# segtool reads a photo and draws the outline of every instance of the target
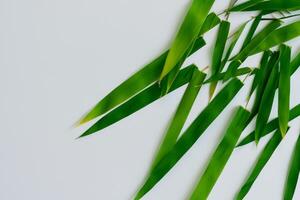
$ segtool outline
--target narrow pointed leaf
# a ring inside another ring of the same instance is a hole
[[[276,64],[273,68],[267,84],[262,97],[260,105],[256,122],[255,133],[255,139],[257,144],[267,123],[270,115],[274,99],[275,93],[278,83],[278,65]]]
[[[221,19],[213,12],[209,14],[206,18],[201,28],[199,33],[199,37],[203,35],[205,33],[209,31],[219,24],[221,21]]]
[[[162,72],[160,76],[160,80],[168,74],[175,66],[180,60],[190,46],[196,39],[201,29],[202,25],[208,14],[215,0],[193,0],[188,12],[174,40],[169,52]]]
[[[297,55],[292,61],[290,66],[291,74],[292,75],[297,71],[300,65],[300,51]]]
[[[132,98],[128,101],[118,107],[107,114],[99,120],[92,126],[79,137],[81,137],[89,135],[101,130],[113,124],[130,115],[148,105],[161,97],[161,88],[157,82],[151,86],[137,95]],[[192,65],[180,71],[169,92],[171,92],[189,82],[196,67]]]
[[[171,169],[182,157],[193,145],[209,126],[219,115],[225,108],[242,87],[243,83],[238,79],[234,79],[226,85],[208,105],[198,116],[192,123],[179,139],[175,145],[157,164],[153,169],[151,173],[146,181],[137,194],[135,199],[140,199],[158,183]]]
[[[214,75],[222,70],[221,68],[222,62],[222,58],[225,47],[229,32],[230,27],[230,23],[227,21],[222,21],[219,28],[216,41],[214,48],[212,59],[212,63],[211,67],[212,75]],[[216,87],[217,86],[217,82],[212,82],[210,85],[210,87],[209,94],[210,100],[213,95]]]
[[[274,31],[267,36],[264,41],[259,44],[254,49],[251,53],[251,55],[267,50],[277,45],[279,45],[281,44],[297,37],[300,36],[300,21],[296,21],[298,22],[295,22],[280,28]]]
[[[299,10],[300,8],[300,2],[296,0],[267,0],[269,1],[264,1],[248,7],[243,10],[244,11],[255,11],[257,10],[262,11],[273,11],[292,10]]]
[[[265,74],[263,74],[267,66],[269,58],[271,54],[271,52],[269,51],[265,51],[262,57],[260,62],[260,66],[258,72],[255,74],[251,87],[248,97],[249,100],[257,87],[259,83],[263,82],[262,78],[263,79],[264,78],[263,75]]]
[[[261,20],[262,16],[262,14],[259,14],[259,15],[255,17],[254,21],[253,21],[249,30],[243,43],[241,50],[245,48],[250,42],[254,35]]]
[[[179,135],[184,125],[196,98],[204,80],[206,76],[207,75],[203,73],[196,69],[193,74],[192,78],[182,98],[173,118],[168,129],[162,142],[157,153],[157,155],[153,162],[152,166],[155,166],[158,161],[173,147],[176,142]]]
[[[228,11],[232,12],[243,11],[250,7],[251,7],[261,2],[262,1],[264,0],[249,0],[251,1],[247,1],[243,3],[239,4],[235,6]]]
[[[287,179],[285,184],[284,197],[283,199],[286,200],[292,200],[294,195],[295,190],[297,185],[300,169],[300,134],[299,136],[296,143],[291,160],[291,165],[288,174]]]
[[[253,38],[245,48],[237,55],[232,59],[243,61],[242,62],[250,55],[253,54],[253,49],[259,49],[256,47],[262,43],[263,42],[264,44],[270,34],[277,28],[281,25],[281,22],[279,20],[275,20],[271,22],[266,26],[255,36]],[[267,49],[260,50],[259,52],[269,49],[270,48],[265,48]]]
[[[265,166],[280,143],[282,139],[281,135],[279,130],[275,132],[273,136],[267,144],[260,155],[259,156],[257,161],[252,169],[250,174],[239,191],[235,199],[236,200],[242,200],[246,196],[249,191],[262,170]]]
[[[268,123],[265,128],[261,136],[262,137],[263,137],[273,132],[274,130],[279,129],[278,122],[278,118],[276,118],[268,122]],[[247,135],[237,146],[238,147],[248,144],[255,141],[255,131],[253,131]],[[300,104],[298,104],[298,105],[291,109],[289,113],[289,121],[291,121],[300,116]]]
[[[236,112],[222,140],[215,151],[210,160],[209,164],[197,185],[190,199],[191,200],[206,200],[216,182],[230,157],[239,138],[242,132],[247,125],[249,116],[250,116],[250,112],[243,108],[244,107],[239,107]]]
[[[278,89],[279,87],[278,103],[278,107],[279,125],[282,136],[284,136],[288,126],[289,116],[290,96],[290,66],[291,48],[283,44],[280,48],[280,58],[279,65],[280,69],[279,84]]]
[[[223,80],[223,82],[228,81],[232,76],[233,78],[234,74],[238,69],[238,67],[243,63],[239,60],[234,60],[229,64],[228,68],[225,73]]]

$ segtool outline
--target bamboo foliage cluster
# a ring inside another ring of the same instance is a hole
[[[290,79],[300,66],[300,52],[296,55],[292,55],[290,46],[284,43],[300,36],[300,21],[298,12],[300,8],[300,0],[250,0],[240,3],[236,0],[231,0],[227,9],[218,15],[211,10],[215,0],[192,0],[190,7],[170,48],[130,77],[113,90],[97,104],[79,121],[78,126],[97,118],[100,118],[79,137],[91,135],[123,119],[183,86],[187,86],[151,165],[149,174],[144,183],[136,194],[135,199],[140,199],[152,189],[178,162],[222,112],[243,87],[244,83],[240,80],[241,76],[248,77],[253,77],[251,88],[246,98],[248,102],[253,96],[253,105],[248,110],[247,106],[238,105],[236,110],[219,144],[209,160],[207,167],[195,187],[189,198],[193,200],[207,199],[211,191],[235,148],[243,146],[253,142],[258,143],[265,135],[273,134],[254,164],[249,176],[239,190],[234,199],[240,200],[245,197],[266,164],[289,130],[289,122],[300,116],[300,104],[290,109]],[[190,56],[206,45],[203,35],[218,26],[216,41],[213,48],[209,74],[195,65],[184,66],[184,61]],[[282,199],[287,200],[293,199],[293,195],[296,187],[300,168],[300,134],[293,152]],[[209,94],[210,102],[199,114],[187,129],[183,130],[184,126],[201,87],[209,83]],[[242,24],[236,30],[232,32],[229,16],[233,11],[242,14],[250,11],[257,15]],[[261,61],[253,68],[243,66],[244,62],[251,56],[261,54]],[[270,114],[274,106],[275,94],[278,89],[278,117],[270,121]],[[255,129],[244,138],[240,140],[240,136],[244,130],[253,121],[255,121]],[[242,44],[237,54],[233,55],[234,50],[238,41]],[[216,87],[219,83],[225,86],[216,94]],[[241,37],[249,24],[250,27],[245,38]],[[262,21],[267,21],[266,25],[262,25]],[[288,23],[286,19],[294,19]]]

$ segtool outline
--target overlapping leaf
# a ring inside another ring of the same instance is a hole
[[[208,127],[219,115],[233,98],[241,88],[243,85],[241,81],[237,79],[234,79],[228,83],[217,95],[209,104],[198,116],[189,127],[183,134],[178,141],[174,146],[157,164],[153,169],[151,173],[146,181],[137,194],[135,199],[140,199],[158,183],[171,169],[182,157],[193,145],[204,132]]]
[[[220,175],[227,162],[230,157],[241,134],[244,129],[247,125],[248,119],[250,116],[250,112],[243,108],[244,107],[239,107],[230,124],[222,140],[215,151],[210,160],[209,164],[197,185],[194,191],[191,196],[190,200],[207,200],[208,196]]]

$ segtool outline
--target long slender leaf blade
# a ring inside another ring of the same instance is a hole
[[[230,78],[234,78],[240,76],[246,75],[246,74],[250,76],[252,75],[255,74],[255,73],[252,74],[253,70],[252,68],[248,67],[242,67],[244,68],[237,69]],[[218,81],[224,80],[224,79],[226,72],[221,72],[223,73],[219,73],[213,76],[212,76],[205,81],[204,84]]]
[[[265,128],[261,136],[262,137],[263,137],[269,134],[273,131],[280,128],[279,127],[278,124],[279,124],[278,119],[277,117],[269,122],[268,123]],[[250,143],[255,141],[255,131],[253,131],[247,135],[243,140],[241,140],[237,146],[238,147],[243,146]],[[289,121],[291,121],[300,116],[300,104],[298,104],[298,105],[292,108],[289,112]]]
[[[158,83],[154,84],[145,90],[135,96],[128,101],[113,110],[104,116],[93,125],[80,136],[81,137],[85,136],[90,135],[107,127],[113,124],[130,115],[148,105],[158,99],[162,97],[161,94],[161,88]],[[189,82],[196,67],[192,65],[180,71],[169,92],[171,92],[176,89]]]
[[[251,1],[247,1],[237,5],[233,7],[228,11],[232,12],[243,11],[250,7],[251,7],[261,2],[262,1],[264,0],[249,0]]]
[[[239,138],[242,132],[247,125],[248,119],[250,116],[250,112],[244,108],[240,106],[237,110],[222,140],[215,151],[211,158],[207,168],[202,176],[199,181],[194,191],[191,196],[190,200],[207,200],[208,196],[220,175],[230,157]]]
[[[288,174],[287,179],[285,185],[284,195],[283,199],[286,200],[292,200],[294,195],[295,190],[296,188],[300,170],[300,134],[299,136],[296,143],[291,160],[291,165]]]
[[[168,74],[172,70],[182,57],[189,47],[196,39],[201,29],[202,25],[208,14],[215,0],[193,0],[188,12],[174,40],[169,52],[164,66],[162,72],[160,76],[160,80]]]
[[[266,26],[255,36],[253,38],[245,48],[237,55],[232,59],[243,61],[252,53],[253,55],[253,49],[257,49],[257,46],[266,41],[269,35],[277,28],[281,25],[281,22],[279,20],[275,20],[271,22]],[[269,49],[268,47],[267,49],[263,49],[262,51]],[[261,52],[260,50],[259,52]]]
[[[259,15],[255,17],[254,21],[253,21],[249,30],[243,43],[241,50],[245,48],[250,42],[254,35],[261,20],[262,16],[262,14],[259,14]]]
[[[250,55],[253,55],[269,49],[277,45],[281,44],[297,37],[300,36],[300,21],[297,21],[295,22],[280,28],[274,31],[267,36],[264,41],[263,41],[251,51]]]
[[[283,44],[280,48],[280,59],[279,64],[280,69],[279,84],[278,89],[279,87],[278,103],[278,107],[279,125],[282,136],[284,136],[288,126],[289,116],[290,96],[290,66],[291,48]]]
[[[297,71],[300,66],[300,51],[292,61],[290,66],[291,74],[292,75]]]
[[[257,118],[256,122],[255,133],[255,138],[257,144],[265,127],[268,121],[269,117],[272,107],[274,99],[274,97],[278,82],[278,65],[276,64],[273,68],[267,84],[263,94],[259,109]]]
[[[204,80],[206,76],[207,75],[202,72],[201,72],[197,69],[195,69],[192,78],[180,102],[173,118],[158,151],[156,156],[153,162],[152,166],[155,166],[160,159],[174,146],[182,129],[184,125],[196,98]]]
[[[224,87],[208,105],[198,116],[189,127],[183,134],[175,145],[158,163],[153,169],[151,173],[146,181],[137,194],[135,199],[140,199],[156,185],[171,169],[182,157],[193,145],[209,126],[219,115],[238,92],[242,88],[243,84],[239,79],[233,79]]]
[[[258,11],[256,10],[263,11],[277,11],[292,10],[296,10],[300,9],[300,2],[296,0],[267,0],[269,1],[264,1],[248,7],[243,10],[244,11]]]
[[[209,14],[206,18],[201,28],[199,33],[199,37],[201,36],[212,29],[216,26],[221,22],[221,19],[213,12]]]
[[[257,161],[254,165],[254,168],[252,169],[250,174],[239,191],[235,199],[236,200],[241,200],[246,196],[249,191],[262,170],[265,166],[280,143],[282,139],[281,136],[280,132],[279,130],[275,132],[273,136],[267,144],[260,155],[259,156]]]

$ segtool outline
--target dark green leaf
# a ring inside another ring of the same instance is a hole
[[[295,22],[280,28],[274,31],[267,36],[264,41],[259,44],[253,48],[254,50],[250,52],[252,53],[250,55],[256,54],[269,49],[277,45],[281,44],[297,37],[300,36],[300,21],[296,21],[298,22]]]
[[[230,12],[243,11],[252,6],[257,4],[262,1],[264,0],[249,0],[251,1],[247,1],[236,6],[235,6],[229,10]]]
[[[158,183],[171,169],[181,158],[193,145],[209,126],[219,115],[243,86],[243,84],[239,79],[234,79],[226,85],[216,96],[200,114],[183,134],[175,145],[158,163],[153,169],[152,172],[148,178],[145,183],[139,191],[135,199],[140,199]]]
[[[262,16],[262,14],[258,14],[260,15],[256,16],[252,24],[251,25],[249,32],[247,34],[241,49],[242,50],[249,44],[253,37],[261,20]]]
[[[290,95],[290,66],[291,48],[283,44],[280,48],[280,58],[279,65],[280,69],[279,84],[278,89],[279,87],[278,103],[278,107],[279,125],[282,136],[284,136],[288,126],[289,116]]]
[[[292,10],[299,10],[300,8],[300,2],[296,0],[270,0],[266,1],[260,2],[252,6],[245,8],[244,11],[258,11],[256,10],[263,11],[273,11]]]
[[[299,136],[295,146],[292,158],[291,159],[291,165],[288,174],[285,186],[284,195],[284,200],[292,200],[296,188],[300,170],[300,134]]]
[[[281,137],[280,132],[279,130],[275,132],[273,136],[267,144],[260,155],[259,156],[257,161],[255,164],[253,169],[252,169],[250,174],[247,179],[244,183],[237,195],[235,199],[236,200],[241,200],[244,198],[251,188],[256,179],[269,160],[276,149],[280,143],[282,138]]]
[[[276,119],[271,120],[266,126],[261,136],[261,137],[265,136],[269,134],[273,131],[277,129],[279,129],[278,122],[278,118],[274,118]],[[250,133],[237,145],[237,147],[245,145],[255,141],[255,133],[254,131]],[[289,115],[289,121],[291,121],[296,118],[300,116],[300,104],[298,104],[298,105],[291,109]]]
[[[203,24],[199,33],[199,37],[201,36],[205,33],[209,31],[219,24],[221,21],[221,19],[213,12],[209,14],[206,18]]]
[[[300,53],[298,53],[296,57],[292,60],[290,68],[291,70],[291,75],[292,75],[296,72],[300,65]]]
[[[250,112],[243,108],[244,107],[239,107],[232,120],[221,142],[218,146],[211,158],[209,164],[197,185],[190,199],[191,200],[207,200],[208,196],[216,182],[223,170],[232,153],[237,142],[242,132],[247,125],[249,116],[250,116]]]
[[[278,64],[276,64],[273,68],[271,74],[269,78],[262,97],[260,105],[256,122],[255,133],[255,139],[256,143],[258,143],[263,131],[264,130],[269,118],[270,113],[272,108],[274,98],[276,89],[278,85]]]

